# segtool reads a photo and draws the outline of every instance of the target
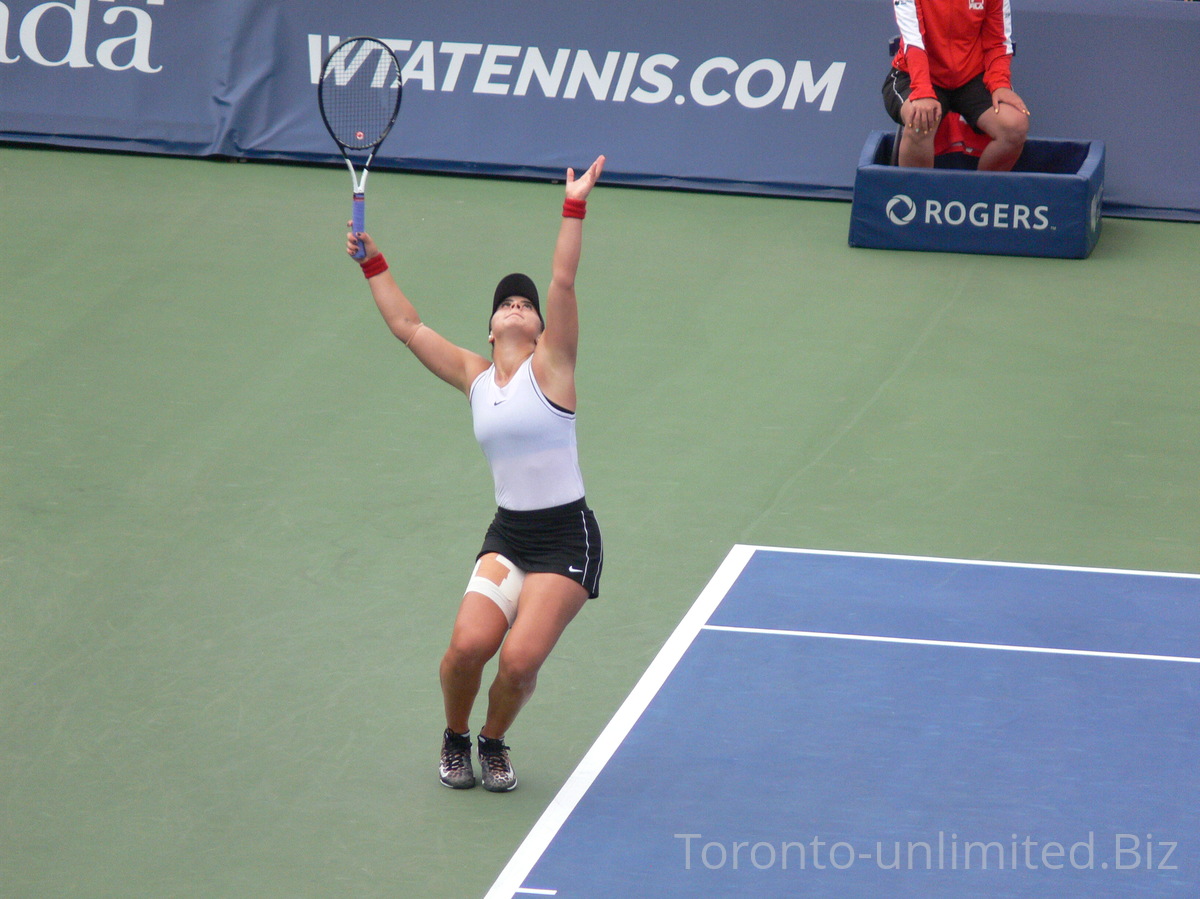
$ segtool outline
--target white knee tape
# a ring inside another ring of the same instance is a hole
[[[501,581],[497,583],[479,574],[482,558],[477,562],[470,578],[465,592],[473,592],[481,594],[494,601],[504,614],[510,626],[515,622],[521,588],[526,574],[505,557],[497,554],[497,560],[507,568],[508,572]]]

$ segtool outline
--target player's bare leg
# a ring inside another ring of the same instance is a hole
[[[503,739],[521,709],[534,692],[539,671],[565,629],[587,601],[587,591],[580,584],[561,575],[546,573],[530,573],[525,577],[516,619],[500,651],[498,673],[490,689],[487,718],[480,732],[479,748],[485,788],[499,793],[515,788],[517,781]]]
[[[443,739],[438,776],[443,784],[454,789],[470,789],[476,782],[471,760],[472,746],[469,734],[469,717],[480,688],[483,668],[498,650],[508,629],[507,618],[492,599],[479,593],[469,592],[463,598],[448,649],[442,659],[440,674],[447,724]]]
[[[469,592],[463,598],[451,637],[450,644],[442,659],[440,672],[447,726],[458,733],[466,733],[469,729],[469,716],[480,688],[483,668],[499,649],[508,630],[508,623],[504,614],[491,599],[478,593]]]
[[[517,617],[500,651],[498,672],[489,692],[489,704],[486,722],[480,733],[488,737],[503,738],[522,707],[533,693],[540,669],[566,627],[582,608],[587,599],[587,591],[578,583],[561,575],[545,573],[530,573],[526,577],[521,594]]]

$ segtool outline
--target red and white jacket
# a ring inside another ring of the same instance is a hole
[[[893,61],[894,67],[909,74],[911,81],[910,99],[931,98],[936,96],[933,85],[951,89],[959,87],[981,73],[988,91],[1011,87],[1011,60],[1013,52],[1010,0],[894,0],[895,18],[901,34],[901,45]]]

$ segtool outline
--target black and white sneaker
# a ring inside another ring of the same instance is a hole
[[[509,758],[509,747],[503,743],[503,739],[490,739],[480,735],[478,739],[479,753],[484,789],[493,792],[507,792],[516,789],[518,782]]]
[[[472,743],[469,734],[457,734],[448,728],[444,731],[440,762],[440,779],[442,784],[453,789],[468,789],[475,786],[476,780],[471,760]]]

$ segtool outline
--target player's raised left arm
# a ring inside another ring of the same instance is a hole
[[[602,154],[577,178],[573,169],[567,170],[563,215],[553,254],[551,279],[547,295],[546,326],[541,342],[556,363],[573,366],[578,344],[578,319],[575,283],[581,252],[583,223],[587,198],[602,172],[606,159]]]

